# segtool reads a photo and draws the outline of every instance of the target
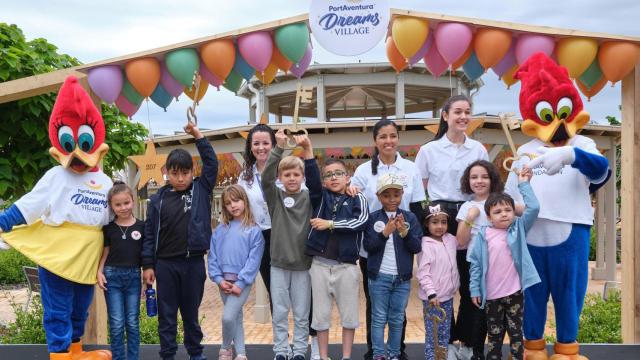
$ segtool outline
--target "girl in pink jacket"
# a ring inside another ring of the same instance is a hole
[[[435,359],[435,349],[432,316],[441,316],[438,306],[445,310],[446,318],[438,324],[438,345],[446,349],[449,341],[451,324],[453,319],[453,298],[459,287],[459,277],[456,260],[457,241],[455,236],[447,232],[448,214],[441,209],[440,205],[428,206],[428,212],[425,222],[425,235],[422,239],[422,251],[418,256],[418,267],[417,278],[419,282],[419,296],[423,301],[425,328],[425,356],[426,360]]]

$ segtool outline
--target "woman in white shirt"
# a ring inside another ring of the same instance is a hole
[[[448,223],[448,231],[456,235],[458,225],[456,218],[458,211],[464,202],[469,200],[469,196],[461,191],[460,179],[468,165],[477,160],[488,160],[488,154],[486,148],[479,142],[467,137],[465,132],[471,119],[471,111],[472,103],[466,95],[456,95],[449,98],[443,106],[438,132],[433,139],[421,147],[416,157],[416,165],[421,173],[424,185],[433,204],[440,204],[441,208],[449,214]],[[456,322],[452,329],[451,343],[456,339],[465,345],[461,350],[461,356],[466,359],[471,358],[483,358],[484,338],[487,332],[473,331],[477,322],[481,320],[482,312],[472,304],[469,291],[469,264],[466,260],[467,246],[460,246],[457,253],[457,263],[460,276],[460,291],[461,301]],[[451,347],[449,351],[456,351]]]
[[[377,122],[373,129],[373,136],[375,147],[372,160],[359,165],[351,179],[351,185],[361,189],[367,199],[369,211],[373,212],[382,208],[376,194],[376,187],[378,176],[388,173],[396,174],[403,183],[404,190],[400,208],[412,211],[421,222],[422,218],[422,208],[421,204],[426,198],[419,171],[412,161],[402,158],[397,151],[399,136],[399,127],[391,120],[384,119]],[[368,288],[367,261],[367,254],[361,246],[359,265],[361,269],[366,300],[367,352],[364,359],[372,359],[372,354],[370,329],[371,321],[371,305]],[[404,339],[406,324],[406,315],[403,328],[401,348],[402,357],[406,357]]]

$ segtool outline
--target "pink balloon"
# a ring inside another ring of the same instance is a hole
[[[123,83],[123,76],[120,66],[112,65],[100,66],[102,67],[93,68],[88,71],[88,82],[93,92],[105,102],[110,104],[115,102],[122,89]]]
[[[427,68],[432,75],[436,78],[444,73],[448,67],[448,65],[441,55],[436,45],[430,47],[424,59]]]
[[[310,64],[312,57],[312,49],[311,44],[308,44],[307,48],[304,55],[298,63],[291,66],[289,70],[293,75],[300,79],[306,71]]]
[[[175,79],[169,72],[165,62],[163,60],[161,63],[161,76],[160,83],[166,92],[172,96],[177,98],[183,91],[184,86]]]
[[[439,23],[436,29],[435,42],[438,50],[447,64],[451,65],[463,55],[469,46],[473,36],[471,28],[468,25],[459,23]]]
[[[130,118],[136,113],[139,108],[139,105],[137,106],[128,101],[124,95],[122,94],[121,93],[115,101],[115,103],[119,110]]]
[[[503,58],[496,65],[492,67],[493,71],[498,75],[499,79],[509,70],[515,65],[517,64],[515,54],[515,41],[512,41],[509,49]]]
[[[237,42],[239,51],[246,62],[258,71],[263,72],[269,64],[271,59],[273,48],[273,41],[269,32],[263,31],[258,31],[241,36]]]
[[[549,56],[553,53],[555,46],[555,40],[551,37],[543,35],[533,34],[525,34],[518,37],[517,43],[515,49],[515,56],[518,64],[522,64],[532,55],[538,52],[542,52]]]
[[[202,60],[200,62],[200,67],[199,72],[202,77],[210,84],[215,87],[219,90],[220,84],[221,86],[223,82],[218,77],[208,70],[208,69]]]
[[[418,62],[425,57],[428,51],[432,45],[434,36],[433,37],[433,32],[430,28],[427,38],[421,47],[415,55],[409,59],[409,64],[412,65]]]

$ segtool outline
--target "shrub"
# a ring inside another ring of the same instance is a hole
[[[39,295],[32,298],[30,309],[29,307],[26,311],[22,305],[11,301],[11,305],[16,316],[15,321],[11,322],[5,327],[0,329],[0,343],[5,344],[45,344],[46,341],[44,329],[42,324],[43,316],[43,310]]]
[[[579,331],[577,341],[581,343],[622,343],[621,328],[621,295],[619,290],[610,290],[607,300],[603,300],[600,294],[596,293],[591,294],[587,294],[580,320]]]
[[[0,286],[6,285],[25,284],[26,280],[23,273],[22,266],[36,266],[33,262],[14,249],[10,249],[5,251],[0,251]]]
[[[140,344],[159,344],[158,325],[158,316],[150,317],[146,316],[146,308],[145,301],[142,301],[141,304],[140,317],[140,321],[139,325],[140,329]],[[178,315],[178,328],[176,340],[178,344],[183,343],[183,323],[181,319],[180,315]]]

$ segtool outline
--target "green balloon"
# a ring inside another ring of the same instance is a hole
[[[144,97],[137,92],[133,87],[132,85],[124,75],[124,81],[122,91],[122,93],[129,102],[137,106],[138,105],[143,101]]]
[[[579,77],[580,81],[589,89],[590,89],[600,80],[603,75],[599,65],[598,58],[596,57],[589,67],[585,70],[583,74]]]
[[[196,50],[191,48],[186,48],[173,51],[165,55],[165,61],[168,71],[176,80],[187,88],[191,89],[193,82],[193,77],[195,72],[199,71],[200,62],[198,54]]]
[[[283,26],[276,29],[274,37],[276,45],[280,51],[287,59],[295,64],[299,62],[303,57],[306,51],[309,40],[309,31],[306,23],[296,23]]]
[[[239,74],[234,70],[232,70],[224,81],[223,86],[229,90],[235,93],[237,93],[240,88],[242,84],[243,79],[241,75]]]

